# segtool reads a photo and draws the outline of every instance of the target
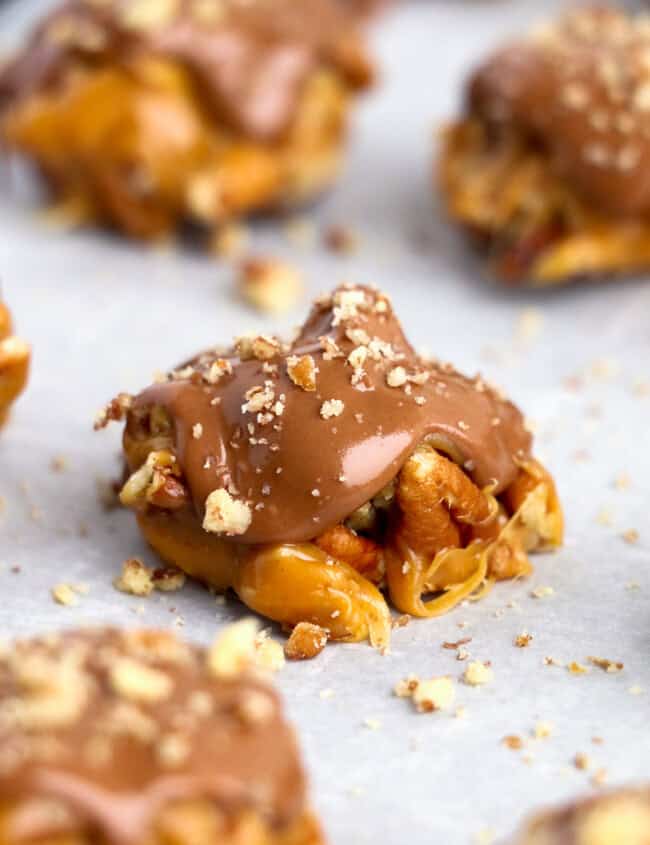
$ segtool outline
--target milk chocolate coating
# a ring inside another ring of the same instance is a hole
[[[480,487],[495,482],[497,491],[503,490],[517,475],[516,459],[529,455],[531,439],[517,408],[501,398],[480,379],[467,379],[448,366],[420,358],[408,343],[386,297],[369,288],[340,288],[333,297],[316,304],[296,340],[267,363],[253,358],[244,361],[231,353],[232,374],[223,376],[216,385],[205,384],[197,373],[205,373],[217,356],[211,351],[195,359],[180,378],[150,387],[134,399],[129,429],[150,406],[164,406],[173,420],[176,455],[201,519],[208,494],[225,486],[250,505],[253,518],[247,531],[235,539],[244,543],[305,542],[342,521],[390,482],[416,447],[427,437],[461,464]],[[281,414],[260,425],[256,414],[243,410],[247,391],[266,382],[284,407]],[[306,391],[292,382],[287,372],[287,357],[310,355],[317,369],[315,391]],[[348,362],[348,356],[361,347],[369,351],[361,373]],[[323,418],[323,403],[335,399],[343,403],[341,415]],[[331,358],[322,350],[327,337],[340,348],[340,357]],[[398,375],[401,367],[409,381],[397,387],[388,386]],[[357,306],[348,305],[350,297],[364,300]],[[192,436],[199,423],[202,436]]]
[[[644,845],[650,836],[650,786],[620,790],[599,795],[543,813],[536,817],[516,841],[516,845],[623,845]]]
[[[622,11],[600,7],[579,9],[569,13],[557,22],[496,53],[473,75],[468,88],[469,110],[494,127],[513,126],[546,151],[558,173],[598,209],[616,215],[639,215],[650,211],[650,28],[647,17],[634,17]]]
[[[228,815],[250,807],[279,829],[305,812],[305,784],[292,731],[284,721],[276,693],[252,674],[218,679],[208,672],[205,653],[162,632],[141,631],[124,632],[109,628],[76,631],[19,642],[0,661],[0,801],[21,803],[8,842],[81,830],[100,832],[103,841],[117,845],[138,845],[146,840],[158,812],[171,802],[206,798]],[[121,693],[112,677],[120,660],[124,658],[162,674],[170,684],[168,693],[154,701]],[[55,799],[67,809],[65,815],[40,812],[34,799]],[[168,758],[160,751],[170,736],[179,741],[186,756]],[[265,704],[263,719],[246,716],[251,697]]]
[[[190,73],[202,94],[204,104],[227,126],[251,138],[265,142],[278,139],[292,122],[306,78],[316,69],[327,66],[338,72],[352,89],[366,87],[372,78],[372,69],[355,25],[356,16],[336,0],[254,0],[245,3],[234,0],[212,0],[214,21],[206,10],[211,0],[170,0],[170,13],[146,26],[129,23],[129,15],[140,0],[108,0],[104,3],[94,3],[90,0],[68,0],[39,25],[22,51],[0,73],[0,110],[63,83],[67,74],[81,67],[128,66],[131,61],[143,57],[159,57],[177,62]]]

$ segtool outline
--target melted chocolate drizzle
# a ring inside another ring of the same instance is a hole
[[[269,361],[243,360],[230,352],[232,373],[209,385],[201,377],[219,355],[210,351],[198,357],[166,383],[153,385],[134,399],[129,430],[154,406],[164,406],[173,422],[175,451],[200,518],[208,495],[225,486],[248,502],[252,510],[251,525],[236,541],[247,543],[302,542],[311,540],[371,499],[396,476],[406,459],[426,437],[457,461],[481,487],[495,482],[497,491],[503,490],[517,475],[517,460],[529,454],[531,440],[519,411],[479,379],[467,379],[448,366],[421,359],[409,344],[385,296],[367,288],[341,289],[325,302],[316,305],[296,340]],[[256,414],[243,409],[249,390],[266,385],[283,405],[282,413],[260,424]],[[315,391],[306,391],[292,382],[286,367],[289,356],[310,356],[317,369]],[[361,372],[348,362],[348,355],[364,345],[369,351]],[[331,400],[344,402],[341,414],[325,419],[322,414],[323,403]],[[334,342],[341,354],[328,360],[325,337]],[[346,317],[346,296],[364,300]],[[388,386],[401,376],[410,379],[399,386]],[[198,424],[202,433],[198,439],[193,435]]]

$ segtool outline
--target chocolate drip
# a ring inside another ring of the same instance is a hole
[[[217,384],[206,384],[203,377],[217,356],[210,352],[195,359],[170,381],[150,387],[135,399],[128,431],[135,433],[138,421],[153,406],[164,406],[173,422],[176,454],[199,516],[211,491],[223,487],[249,504],[253,515],[249,528],[236,539],[245,543],[306,542],[342,520],[375,495],[396,476],[407,457],[427,437],[459,463],[481,487],[495,482],[497,491],[505,488],[517,475],[517,459],[529,453],[531,439],[518,410],[479,379],[469,380],[448,366],[420,359],[407,341],[385,297],[367,288],[341,289],[327,302],[316,305],[296,341],[267,361],[230,356],[231,374],[222,375]],[[316,369],[314,390],[304,390],[290,379],[287,362],[309,355]],[[273,393],[268,417],[243,408],[252,388],[266,386]],[[281,414],[273,413],[273,403],[281,402]],[[349,299],[364,300],[357,306],[349,306]],[[362,368],[352,366],[365,356]],[[340,350],[334,358],[327,348]],[[340,413],[329,417],[331,406]]]
[[[14,802],[11,835],[17,840],[84,830],[101,832],[102,840],[117,845],[138,845],[146,839],[161,809],[177,801],[208,799],[228,816],[249,808],[259,813],[270,825],[280,828],[292,824],[305,810],[305,786],[292,731],[283,720],[279,701],[274,691],[252,674],[220,679],[210,674],[203,650],[188,647],[163,632],[123,632],[105,629],[74,632],[19,644],[14,653],[0,662],[0,792],[3,802]],[[149,699],[147,691],[132,696],[115,685],[112,673],[123,658],[135,662],[136,668],[162,673],[170,688],[164,696]],[[53,813],[44,802],[56,801],[60,812]],[[164,744],[172,738],[171,751],[164,755]]]
[[[559,174],[600,209],[616,215],[638,215],[650,210],[650,35],[646,20],[627,15],[623,11],[601,8],[577,10],[560,19],[558,23],[496,53],[476,73],[470,81],[468,92],[470,110],[493,127],[512,127],[546,150]]]
[[[355,25],[355,16],[336,0],[255,0],[243,3],[232,0],[214,0],[211,6],[203,0],[180,0],[160,5],[171,7],[167,15],[152,19],[147,25],[133,18],[132,0],[111,0],[107,3],[93,4],[87,0],[69,0],[40,24],[23,50],[0,73],[0,107],[14,104],[63,82],[67,74],[85,66],[90,69],[116,65],[128,68],[130,62],[143,57],[159,57],[177,62],[189,72],[202,93],[204,102],[228,127],[256,140],[274,141],[290,126],[307,76],[320,67],[329,67],[341,74],[351,88],[362,88],[369,84],[373,73]]]

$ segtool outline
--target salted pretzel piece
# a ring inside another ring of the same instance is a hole
[[[23,390],[27,382],[30,360],[30,348],[26,343],[13,335],[10,315],[6,306],[0,301],[0,426],[6,421],[10,407],[13,402]]]
[[[403,612],[418,616],[431,616],[443,613],[482,586],[487,579],[510,578],[528,574],[531,570],[526,551],[560,545],[562,537],[562,516],[554,486],[548,474],[537,462],[531,461],[522,466],[519,476],[505,496],[506,503],[499,503],[490,492],[479,490],[458,466],[429,447],[421,447],[406,463],[398,482],[397,499],[401,511],[386,551],[386,574],[391,600]],[[443,593],[425,602],[422,595]],[[463,547],[463,533],[468,530],[468,539]]]

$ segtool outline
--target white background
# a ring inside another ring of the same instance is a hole
[[[290,666],[277,678],[299,730],[312,777],[314,798],[334,845],[470,844],[482,830],[506,837],[532,807],[591,790],[589,773],[571,767],[575,752],[586,752],[613,784],[643,779],[649,768],[650,624],[650,396],[637,396],[633,385],[650,379],[650,286],[645,279],[586,284],[548,292],[503,292],[481,276],[480,267],[448,230],[435,207],[430,187],[435,127],[456,112],[465,71],[490,47],[562,2],[436,2],[405,6],[384,19],[375,32],[383,82],[358,110],[347,172],[333,193],[309,214],[316,221],[347,224],[359,232],[363,245],[355,256],[343,259],[319,250],[293,247],[276,221],[256,225],[253,239],[256,252],[287,256],[304,270],[311,295],[344,280],[375,283],[389,291],[414,343],[472,373],[478,369],[505,387],[537,425],[537,451],[556,474],[567,517],[567,543],[560,553],[535,559],[536,572],[528,582],[497,586],[486,600],[436,620],[416,622],[395,633],[392,654],[383,658],[366,646],[331,646],[313,663]],[[117,477],[120,430],[92,434],[93,413],[119,390],[136,390],[148,383],[154,371],[250,328],[283,329],[301,321],[307,303],[279,322],[261,318],[235,299],[232,267],[211,260],[187,246],[157,252],[98,233],[63,233],[46,225],[24,197],[4,178],[0,190],[0,275],[21,333],[35,345],[31,385],[0,438],[0,493],[7,501],[0,519],[0,632],[7,636],[97,621],[170,626],[180,613],[187,637],[208,642],[218,628],[241,613],[234,600],[222,608],[201,588],[190,586],[179,594],[139,600],[118,594],[110,585],[124,558],[138,554],[153,563],[128,512],[104,513],[96,497],[96,479]],[[406,674],[459,676],[463,667],[440,643],[471,635],[471,655],[493,662],[495,681],[480,690],[458,685],[457,698],[468,716],[414,714],[407,702],[391,697],[392,685]],[[581,677],[543,664],[544,656],[584,662],[589,654],[625,662],[624,672],[610,675],[596,669]],[[0,15],[0,43],[14,42],[28,17],[48,5],[19,0]],[[499,743],[504,734],[529,735],[538,718],[555,723],[555,734],[516,753]],[[55,606],[48,591],[59,581],[88,583],[91,590],[75,609]],[[516,333],[523,310],[533,308],[544,320],[536,341],[523,344]],[[512,638],[527,628],[535,637],[528,649],[515,649]],[[552,585],[555,595],[536,601],[529,593],[537,585]],[[49,463],[58,454],[67,457],[68,471],[53,474]],[[621,532],[634,528],[641,533],[637,545],[623,543]],[[626,472],[630,487],[618,490],[613,481]],[[382,723],[376,731],[362,725],[369,717]]]

